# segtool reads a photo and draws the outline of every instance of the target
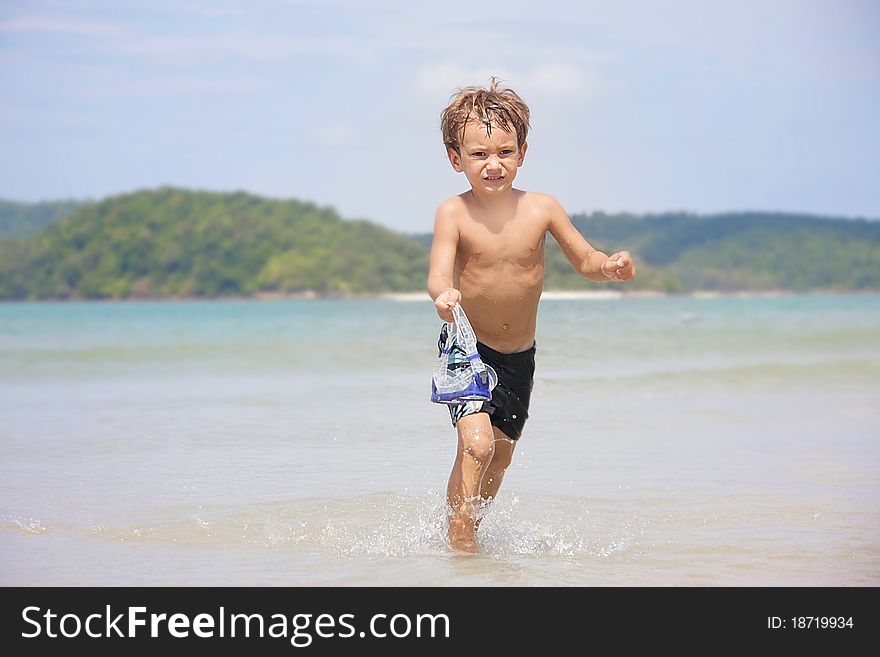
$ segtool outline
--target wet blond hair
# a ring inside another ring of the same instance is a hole
[[[498,84],[500,80],[493,76],[488,89],[480,86],[469,86],[459,90],[451,97],[449,105],[441,113],[441,130],[444,143],[447,149],[459,152],[468,122],[475,122],[485,125],[488,135],[491,135],[493,123],[508,132],[515,132],[519,147],[526,142],[529,126],[530,111],[527,105],[517,93],[510,89],[499,89]]]

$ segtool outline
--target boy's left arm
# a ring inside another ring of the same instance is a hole
[[[549,230],[576,271],[589,280],[600,282],[617,280],[622,281],[632,279],[635,275],[634,263],[628,251],[620,251],[609,256],[591,246],[573,224],[560,203],[552,197],[545,196],[549,218]]]

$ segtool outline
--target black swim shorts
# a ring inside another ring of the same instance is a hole
[[[497,427],[513,440],[519,440],[528,416],[528,410],[534,379],[536,344],[526,351],[507,354],[497,351],[477,341],[477,349],[484,363],[491,366],[498,375],[498,385],[493,389],[490,401],[474,401],[449,405],[449,411],[454,427],[460,418],[474,413],[485,412],[489,414],[491,424]],[[447,340],[447,326],[444,322],[438,342],[438,358]]]

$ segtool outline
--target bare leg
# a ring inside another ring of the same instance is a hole
[[[492,460],[494,451],[494,433],[487,413],[475,413],[461,418],[457,423],[458,445],[456,459],[451,473],[447,490],[447,498],[450,509],[449,524],[449,537],[453,548],[470,552],[476,551],[475,531],[476,533],[475,505],[479,499],[482,480]]]
[[[481,484],[480,495],[483,500],[488,501],[496,497],[505,473],[511,462],[516,443],[498,428],[493,426],[494,438],[494,455]]]
[[[493,426],[494,438],[494,455],[483,478],[480,489],[480,497],[485,504],[496,498],[505,473],[511,462],[516,443],[497,427]],[[475,524],[477,529],[482,518],[478,518]]]

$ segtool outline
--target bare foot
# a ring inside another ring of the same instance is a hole
[[[453,549],[473,553],[477,551],[475,522],[472,514],[458,512],[451,515],[449,519],[449,539]]]
[[[476,541],[464,537],[456,539],[451,539],[451,546],[456,550],[472,554],[478,552],[478,547]]]

